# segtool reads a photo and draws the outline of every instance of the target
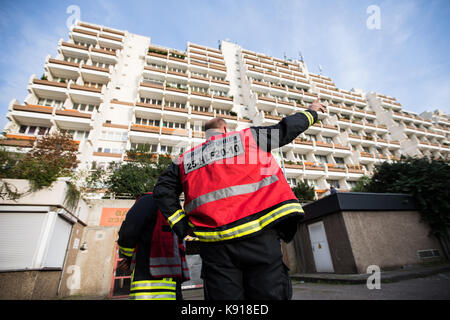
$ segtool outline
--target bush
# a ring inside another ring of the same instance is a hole
[[[58,177],[70,175],[72,169],[76,167],[78,163],[77,156],[78,145],[74,142],[69,134],[57,132],[56,133],[38,138],[36,144],[23,158],[18,161],[19,156],[2,152],[0,156],[1,165],[0,178],[26,179],[31,181],[31,191],[39,190],[44,187],[49,187]]]
[[[302,182],[298,182],[296,186],[292,188],[292,190],[299,201],[300,202],[302,203],[314,200],[315,195],[315,191],[314,186],[310,186],[307,182],[300,181]]]
[[[130,194],[135,198],[144,193],[153,191],[155,185],[160,174],[169,166],[172,161],[170,157],[162,155],[160,155],[157,161],[149,162],[144,162],[128,163],[124,164],[116,170],[114,172],[107,181],[109,191],[118,194],[123,193]]]

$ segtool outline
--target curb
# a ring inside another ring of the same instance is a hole
[[[290,275],[291,279],[294,280],[315,283],[321,282],[325,283],[344,284],[366,284],[368,277],[372,274],[321,274],[294,274]],[[415,270],[404,270],[381,272],[381,283],[387,283],[430,276],[438,273],[450,271],[450,265],[443,266],[430,268],[423,268]]]

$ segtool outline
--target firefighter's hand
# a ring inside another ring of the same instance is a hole
[[[118,269],[122,270],[122,271],[126,272],[130,270],[131,260],[132,259],[123,259],[119,262],[118,267]]]
[[[321,104],[319,99],[317,99],[310,105],[308,109],[311,110],[316,111],[316,112],[320,111],[324,113],[326,113],[326,107],[322,104]]]

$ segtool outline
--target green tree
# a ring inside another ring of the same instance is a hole
[[[144,193],[152,191],[160,175],[169,165],[172,161],[169,156],[161,155],[154,161],[132,162],[126,163],[122,165],[109,176],[107,183],[110,192],[118,194],[122,193],[125,194],[129,194],[134,198]]]
[[[450,164],[443,160],[430,160],[426,158],[403,158],[401,160],[391,163],[385,162],[377,167],[372,178],[363,191],[367,192],[386,193],[403,193],[412,195],[421,213],[422,220],[427,222],[431,229],[431,233],[435,235],[441,242],[445,255],[450,259],[450,240],[449,236],[450,222],[450,189],[448,186],[450,179]]]
[[[314,186],[311,186],[306,182],[301,181],[297,183],[297,185],[292,188],[292,190],[299,201],[302,203],[314,200],[315,192]]]
[[[366,189],[368,184],[370,183],[371,179],[369,176],[364,176],[360,177],[356,183],[356,185],[350,190],[353,192],[365,192]]]
[[[72,169],[76,168],[78,164],[77,155],[78,146],[76,142],[72,140],[72,136],[66,133],[57,132],[53,134],[44,136],[38,138],[34,147],[24,156],[19,156],[2,152],[0,155],[0,160],[2,168],[0,171],[1,178],[7,178],[26,179],[30,181],[32,191],[40,189],[44,187],[49,187],[58,177],[70,175]]]

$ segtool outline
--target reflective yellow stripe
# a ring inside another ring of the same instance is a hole
[[[309,126],[311,126],[314,122],[314,118],[310,113],[306,111],[302,111],[303,114],[307,117],[309,122]]]
[[[130,293],[129,298],[135,300],[176,300],[176,293],[174,292],[142,292],[140,293]]]
[[[181,209],[179,209],[167,219],[171,227],[174,225],[183,218],[185,217],[185,214],[183,210]]]
[[[278,219],[294,212],[303,212],[302,206],[298,203],[291,203],[282,206],[276,209],[269,212],[256,220],[246,223],[236,227],[221,231],[207,232],[194,231],[195,235],[199,238],[200,241],[208,242],[219,241],[227,240],[240,237],[259,231],[269,224]]]
[[[134,250],[134,248],[127,248],[119,246],[119,249],[120,253],[128,257],[132,257]]]

